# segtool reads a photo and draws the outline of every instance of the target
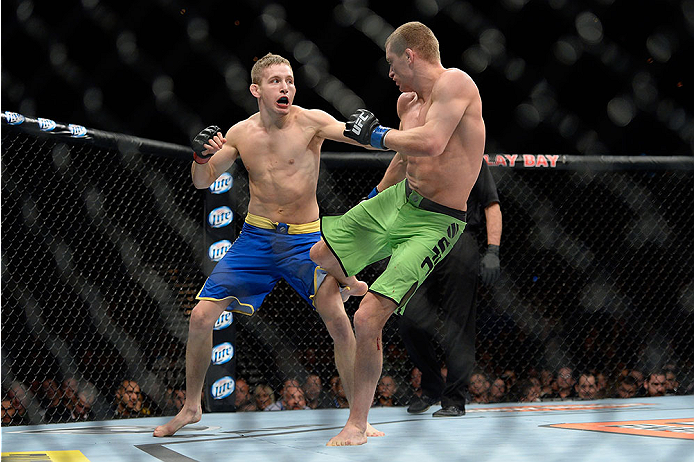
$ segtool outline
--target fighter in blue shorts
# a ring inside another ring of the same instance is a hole
[[[268,54],[256,62],[252,68],[250,92],[258,100],[258,112],[232,126],[224,136],[218,127],[212,126],[202,131],[193,141],[194,159],[190,170],[194,185],[201,189],[207,188],[240,157],[248,173],[250,198],[246,220],[242,232],[207,280],[198,296],[199,301],[191,313],[186,353],[186,400],[184,406],[174,418],[154,430],[154,437],[171,436],[183,426],[200,420],[202,416],[201,393],[211,354],[213,325],[226,309],[252,316],[281,277],[285,279],[320,315],[334,342],[335,362],[349,401],[352,397],[356,341],[350,320],[344,310],[343,297],[365,295],[368,286],[354,277],[326,276],[309,257],[310,247],[320,240],[316,192],[320,162],[320,149],[325,139],[357,144],[343,135],[344,124],[322,111],[305,109],[293,105],[295,90],[293,73],[289,61],[277,55]],[[367,436],[379,436],[383,434],[369,426]],[[340,287],[347,287],[341,294]]]

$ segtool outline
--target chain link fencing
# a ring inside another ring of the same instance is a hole
[[[190,158],[161,148],[157,156],[122,141],[125,137],[113,134],[112,148],[88,140],[46,136],[2,124],[2,425],[74,421],[76,404],[91,407],[86,419],[117,419],[118,386],[125,380],[137,382],[143,399],[142,415],[173,415],[176,411],[175,391],[184,387],[187,325],[194,298],[204,281],[203,195],[190,184]],[[600,396],[611,397],[619,377],[634,369],[647,373],[664,368],[674,373],[679,384],[671,393],[691,393],[694,380],[694,238],[692,158],[663,164],[656,159],[649,165],[601,160],[592,165],[578,160],[553,167],[551,156],[520,156],[514,168],[509,155],[489,157],[499,192],[503,214],[502,277],[492,288],[480,287],[478,297],[477,367],[490,378],[519,379],[555,374],[562,367],[602,374],[605,384]],[[335,374],[332,342],[319,316],[282,280],[253,317],[236,316],[237,377],[243,377],[252,386],[268,384],[277,396],[286,378],[304,380],[310,372],[321,376],[326,396],[330,394],[330,381]],[[322,213],[342,213],[362,199],[380,179],[388,161],[365,161],[365,154],[324,155],[318,195]],[[384,330],[384,372],[394,377],[403,401],[409,396],[412,365],[397,332],[397,316],[392,316]],[[378,263],[359,275],[367,283],[374,280],[380,268]],[[248,194],[242,167],[237,168],[238,194]],[[51,405],[61,399],[70,412],[51,413]],[[244,216],[247,197],[238,197],[237,215]],[[352,298],[345,305],[352,316],[360,300]]]

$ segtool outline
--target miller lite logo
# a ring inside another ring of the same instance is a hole
[[[224,311],[219,317],[215,323],[213,330],[221,330],[226,328],[230,326],[233,322],[233,313],[229,311]]]
[[[220,228],[231,224],[234,216],[232,211],[228,206],[224,206],[213,209],[209,214],[208,217],[208,224],[213,228]]]
[[[214,365],[220,365],[225,363],[229,361],[233,358],[234,352],[234,347],[230,342],[225,342],[215,346],[212,350],[211,357],[211,363]]]
[[[86,127],[79,125],[70,124],[68,127],[71,134],[71,137],[76,138],[82,138],[86,137],[87,133],[87,131]]]
[[[25,121],[25,117],[21,114],[13,112],[6,111],[4,114],[5,114],[6,122],[10,125],[19,125]]]
[[[229,172],[225,172],[221,174],[209,188],[210,192],[213,194],[220,194],[224,193],[228,191],[232,188],[233,184],[233,177]]]
[[[46,131],[46,132],[54,130],[56,127],[56,122],[50,119],[40,118],[37,119],[37,120],[39,127],[41,131]]]
[[[234,392],[235,388],[235,383],[234,379],[228,376],[224,376],[213,383],[210,389],[211,390],[211,394],[216,400],[225,398],[229,396]]]
[[[233,244],[228,240],[221,240],[214,243],[209,247],[208,252],[208,257],[213,261],[220,261],[224,256],[231,246]]]

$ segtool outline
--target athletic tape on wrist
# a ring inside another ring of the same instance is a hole
[[[391,128],[378,125],[371,134],[370,145],[376,148],[381,149],[388,149],[384,144],[384,138],[386,134]]]

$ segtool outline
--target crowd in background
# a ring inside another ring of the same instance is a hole
[[[673,364],[667,364],[661,369],[652,372],[625,368],[616,376],[609,376],[599,371],[580,371],[566,365],[556,370],[527,368],[522,375],[511,369],[504,370],[501,375],[491,375],[481,369],[475,369],[470,378],[468,402],[472,404],[545,402],[569,400],[592,400],[608,398],[638,398],[690,394],[694,393],[694,384],[680,384],[678,368]],[[167,387],[164,399],[157,403],[133,379],[125,379],[115,384],[109,400],[100,403],[98,390],[90,383],[81,383],[73,377],[60,381],[51,378],[27,384],[12,382],[2,396],[2,425],[25,425],[41,423],[62,423],[94,420],[173,415],[181,409],[185,400],[185,389],[181,387]],[[276,389],[265,383],[250,384],[248,378],[238,377],[236,381],[235,402],[237,412],[345,408],[349,407],[339,376],[334,375],[324,382],[319,374],[311,373],[302,380],[298,378],[288,378]],[[409,372],[409,378],[386,371],[380,379],[374,396],[373,406],[406,406],[414,396],[421,396],[421,372],[414,366]],[[442,364],[442,372],[445,377],[446,369]]]

